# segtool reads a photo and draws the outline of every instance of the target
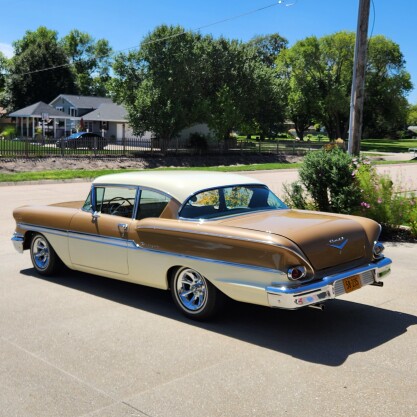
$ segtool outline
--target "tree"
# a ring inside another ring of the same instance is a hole
[[[249,41],[249,45],[255,47],[257,55],[263,63],[270,67],[275,67],[277,57],[278,57],[281,51],[287,48],[288,41],[277,33],[267,35],[260,35],[256,36]]]
[[[259,60],[258,51],[255,47],[238,41],[222,38],[215,40],[210,36],[205,36],[187,31],[180,27],[160,26],[143,40],[139,51],[117,55],[113,68],[115,75],[111,83],[112,95],[117,102],[126,104],[129,114],[129,122],[134,128],[135,133],[139,134],[145,131],[151,131],[167,142],[185,128],[199,122],[207,123],[217,137],[228,140],[232,131],[247,126],[256,129],[264,135],[272,131],[277,122],[283,122],[282,99],[280,80],[276,78],[274,70]]]
[[[258,49],[251,44],[245,44],[234,40],[230,41],[225,38],[221,38],[212,42],[210,46],[207,73],[209,81],[209,88],[205,93],[205,97],[207,113],[206,121],[211,129],[221,138],[227,141],[232,131],[244,128],[257,131],[262,137],[274,133],[278,124],[283,122],[284,95],[281,86],[281,80],[277,79],[274,70],[259,60]]]
[[[249,120],[247,116],[249,111],[252,83],[252,78],[249,73],[255,62],[255,50],[248,47],[242,43],[235,40],[230,41],[224,38],[211,41],[208,52],[207,83],[204,92],[204,96],[206,112],[206,121],[211,129],[216,133],[217,137],[227,141],[233,131]]]
[[[339,32],[322,38],[310,37],[298,42],[286,51],[281,52],[277,60],[277,69],[279,76],[289,80],[289,114],[301,133],[309,118],[324,124],[330,139],[346,138],[348,130],[355,34],[348,32]],[[376,132],[382,136],[385,132],[398,130],[405,120],[406,104],[405,96],[411,87],[410,77],[404,68],[404,60],[398,45],[382,36],[377,36],[371,39],[369,46],[365,93],[364,132]]]
[[[67,35],[61,39],[60,43],[72,63],[71,68],[74,73],[78,94],[87,95],[107,96],[107,91],[106,84],[110,79],[110,71],[112,50],[107,40],[103,39],[95,40],[87,33],[82,32],[78,30],[73,30]]]
[[[6,81],[5,92],[7,100],[7,107],[11,109],[18,109],[39,101],[49,102],[62,92],[69,93],[75,93],[76,91],[73,75],[69,67],[69,62],[64,50],[59,44],[57,38],[57,32],[40,26],[36,31],[27,31],[24,37],[13,44],[15,54],[10,60],[9,70]]]
[[[318,59],[320,55],[320,49],[317,37],[311,37],[299,42],[292,48],[282,51],[277,60],[277,64],[276,68],[280,78],[285,82],[288,97],[287,114],[290,119],[294,124],[297,136],[302,141],[304,137],[304,132],[308,129],[311,124],[313,119],[319,115],[318,95],[319,97],[318,84],[315,74],[320,70],[315,71],[311,66],[306,68],[305,62],[318,63]],[[299,60],[299,54],[302,54],[303,59]]]
[[[128,111],[130,124],[137,135],[150,130],[163,140],[165,145],[183,129],[202,120],[202,77],[205,71],[204,46],[204,40],[202,36],[185,30],[181,27],[164,25],[158,27],[143,40],[139,51],[119,55],[114,66],[115,80],[111,82],[112,94],[117,102],[124,103]]]
[[[368,54],[367,71],[365,81],[364,135],[370,137],[397,137],[397,132],[405,129],[407,122],[407,114],[408,102],[405,97],[408,92],[412,89],[412,84],[410,79],[410,75],[405,69],[405,60],[400,50],[399,45],[381,35],[370,38]]]
[[[4,54],[0,51],[0,106],[3,106],[3,101],[5,100],[4,93],[6,81],[6,73],[8,66],[8,60]]]
[[[254,77],[254,87],[252,96],[248,96],[249,104],[249,110],[248,119],[252,118],[252,123],[255,133],[259,134],[261,141],[266,137],[271,137],[275,136],[277,132],[282,130],[285,119],[285,109],[287,102],[285,83],[276,77],[274,71],[269,67],[257,64],[253,70],[252,76]]]
[[[407,120],[407,126],[417,126],[417,104],[415,105],[409,105],[408,109]]]

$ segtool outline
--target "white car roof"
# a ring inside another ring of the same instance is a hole
[[[132,172],[105,175],[97,178],[93,181],[93,185],[105,184],[141,186],[154,189],[159,190],[170,195],[182,203],[191,195],[201,190],[211,188],[231,185],[252,184],[263,184],[255,179],[241,175],[236,174],[208,171],[171,171],[154,171]]]

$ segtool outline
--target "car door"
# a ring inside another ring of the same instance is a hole
[[[129,271],[127,255],[128,233],[133,221],[136,199],[137,187],[112,186],[95,186],[81,211],[76,214],[71,221],[69,235],[69,250],[71,261],[75,267],[79,266],[84,270],[106,271],[122,275],[128,275]]]

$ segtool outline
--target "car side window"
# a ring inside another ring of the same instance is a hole
[[[92,205],[91,195],[91,191],[90,191],[86,199],[82,208],[83,211],[86,211],[91,212],[93,208]]]
[[[132,217],[136,198],[137,189],[133,187],[126,187],[107,186],[103,187],[96,187],[96,210],[104,214],[108,214],[118,216],[130,218]]]
[[[145,189],[141,191],[136,219],[140,220],[145,218],[154,217],[160,217],[160,216],[171,199],[167,196],[158,192],[151,190],[147,190]]]

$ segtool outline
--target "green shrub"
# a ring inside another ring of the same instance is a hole
[[[404,191],[395,186],[389,175],[378,175],[373,165],[362,161],[357,161],[356,179],[361,190],[362,200],[357,214],[371,218],[380,223],[387,228],[391,229],[395,229],[401,226],[409,226],[412,234],[417,237],[417,200],[415,195]]]
[[[408,226],[412,235],[417,238],[417,198],[415,194],[404,191],[396,187],[388,175],[378,175],[374,166],[367,160],[350,157],[336,146],[307,154],[299,172],[300,181],[284,186],[285,202],[291,207],[302,209],[314,209],[322,211],[361,215],[373,219],[384,226],[387,230],[397,229],[401,226]]]
[[[11,139],[15,137],[16,137],[16,131],[15,127],[11,126],[7,126],[9,127],[4,128],[0,134],[0,137],[4,137],[6,139]]]
[[[357,186],[356,180],[352,173],[354,169],[352,158],[344,152],[336,147],[329,150],[324,149],[307,154],[299,171],[300,181],[298,185],[292,185],[286,188],[286,201],[291,206],[299,208],[311,207],[321,211],[345,213],[351,213],[357,209],[360,199],[360,191]]]

